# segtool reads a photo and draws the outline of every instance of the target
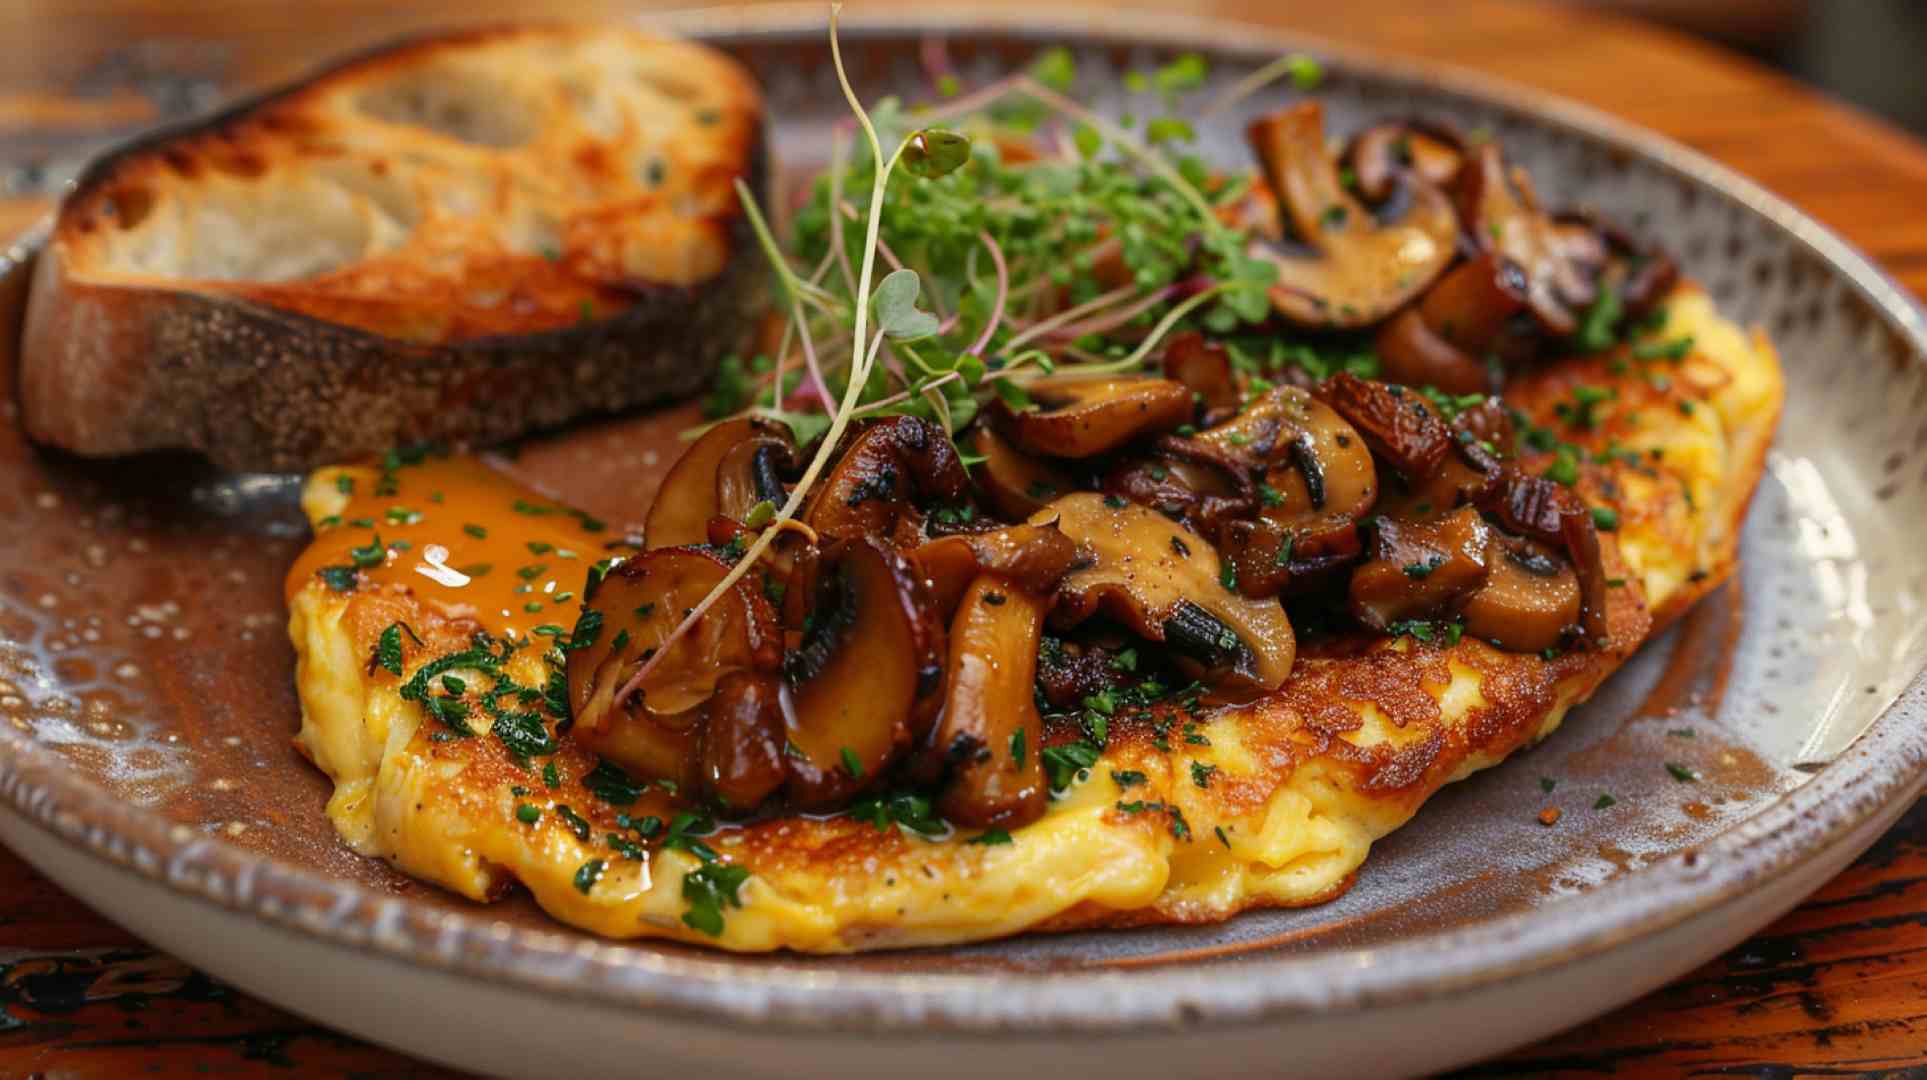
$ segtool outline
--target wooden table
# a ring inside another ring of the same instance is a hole
[[[1451,4],[1365,0],[1192,0],[1187,7],[1472,67],[1575,98],[1690,144],[1787,196],[1866,250],[1917,294],[1927,291],[1927,216],[1918,211],[1927,186],[1927,146],[1735,56],[1649,26],[1555,5],[1489,2]],[[1777,1076],[1927,1069],[1927,807],[1925,801],[1841,878],[1759,936],[1677,983],[1609,1016],[1470,1072],[1531,1074],[1645,1073]],[[45,181],[107,136],[132,131],[164,114],[204,107],[225,91],[288,76],[331,54],[405,31],[459,19],[502,18],[516,8],[499,0],[307,0],[299,5],[223,0],[184,6],[153,0],[64,0],[56,17],[33,3],[0,9],[0,165],[0,228],[10,235],[45,210]],[[0,1075],[48,1072],[71,1077],[247,1072],[278,1065],[328,1074],[423,1075],[426,1066],[323,1029],[219,986],[145,947],[0,851]],[[585,15],[617,14],[634,4],[568,0],[529,8]]]

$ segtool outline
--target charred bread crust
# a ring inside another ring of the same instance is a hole
[[[721,245],[720,267],[697,282],[674,284],[613,275],[605,260],[574,281],[596,298],[565,319],[551,311],[527,331],[411,340],[285,306],[241,283],[157,278],[116,281],[116,275],[76,272],[61,234],[131,167],[162,159],[185,140],[235,141],[234,132],[268,120],[315,87],[370,63],[388,64],[415,53],[524,31],[510,29],[466,32],[379,49],[195,123],[157,132],[97,160],[80,177],[35,268],[23,326],[18,375],[22,425],[34,440],[86,455],[114,455],[154,449],[198,449],[225,469],[296,470],[375,453],[402,442],[487,443],[554,426],[586,414],[622,410],[690,395],[704,384],[718,361],[747,338],[761,281],[754,235],[731,194],[726,205],[710,197],[703,241]],[[746,73],[754,114],[728,176],[706,174],[703,183],[728,189],[738,177],[760,195],[768,183],[765,124]],[[547,262],[574,271],[578,260],[551,256],[526,261],[538,276]]]

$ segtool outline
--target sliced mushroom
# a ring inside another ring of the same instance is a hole
[[[850,437],[838,461],[816,491],[805,515],[806,523],[822,537],[882,537],[907,546],[921,539],[925,520],[919,502],[959,502],[968,491],[969,478],[947,435],[939,426],[918,417],[903,415],[872,421]]]
[[[1435,472],[1451,450],[1454,441],[1447,426],[1419,394],[1340,372],[1330,377],[1316,389],[1316,395],[1361,434],[1374,454],[1398,470],[1410,482],[1421,481]]]
[[[1636,320],[1648,314],[1662,302],[1679,280],[1679,267],[1667,252],[1655,245],[1642,243],[1612,221],[1593,210],[1563,212],[1554,218],[1558,234],[1571,258],[1603,266],[1602,282],[1611,282],[1618,292],[1625,317]]]
[[[1150,509],[1091,493],[1077,493],[1058,500],[1044,513],[1056,513],[1060,528],[1090,554],[1090,564],[1071,571],[1060,583],[1052,619],[1058,626],[1071,626],[1100,611],[1149,641],[1161,642],[1202,669],[1220,684],[1264,692],[1278,687],[1289,673],[1295,656],[1295,638],[1288,618],[1276,600],[1253,600],[1236,592],[1213,545]]]
[[[1413,174],[1436,187],[1446,187],[1463,164],[1464,139],[1455,128],[1445,122],[1412,120],[1381,123],[1357,133],[1345,153],[1360,193],[1375,204],[1391,197],[1402,179]]]
[[[1073,490],[1074,482],[1069,475],[1046,460],[1024,454],[987,424],[979,423],[972,434],[972,448],[984,459],[977,467],[979,489],[995,511],[1008,520],[1024,520],[1061,495]]]
[[[1494,387],[1494,373],[1485,358],[1520,357],[1538,344],[1535,336],[1519,337],[1514,318],[1525,307],[1527,282],[1523,270],[1495,253],[1482,253],[1464,262],[1442,277],[1415,306],[1403,310],[1383,327],[1374,341],[1389,381],[1415,386],[1431,386],[1452,394],[1484,393]]]
[[[587,601],[587,608],[601,614],[601,628],[592,642],[568,651],[567,676],[577,741],[644,777],[694,785],[707,706],[721,681],[735,672],[775,672],[781,663],[781,634],[769,603],[745,581],[731,588],[692,629],[675,641],[636,691],[620,702],[615,697],[676,627],[728,572],[731,564],[706,547],[682,547],[651,550],[623,561],[606,574]]]
[[[1166,377],[1182,384],[1192,392],[1195,401],[1204,408],[1206,422],[1216,422],[1218,418],[1241,407],[1243,396],[1234,374],[1229,352],[1223,345],[1210,341],[1197,331],[1183,331],[1171,335],[1166,344],[1162,364]]]
[[[832,808],[877,781],[904,750],[926,734],[941,700],[945,631],[907,560],[873,536],[839,539],[825,546],[806,583],[793,580],[788,591],[808,591],[808,625],[784,661],[784,712],[790,750],[788,793],[795,804],[807,809]]]
[[[733,671],[720,679],[708,706],[700,759],[700,775],[705,795],[724,808],[740,812],[750,811],[783,787],[787,774],[780,678],[772,672]]]
[[[1179,382],[1140,376],[1095,376],[1067,374],[1047,376],[1024,386],[1036,407],[1017,411],[1000,399],[992,406],[1001,431],[1020,449],[1036,454],[1064,458],[1085,458],[1110,451],[1136,438],[1172,429],[1189,421],[1192,414],[1192,392]]]
[[[1322,109],[1318,102],[1305,102],[1258,119],[1249,129],[1249,138],[1296,239],[1311,248],[1310,255],[1291,254],[1263,241],[1255,242],[1250,252],[1277,265],[1278,277],[1270,292],[1274,308],[1285,319],[1304,326],[1352,328],[1376,323],[1423,291],[1454,258],[1458,221],[1450,201],[1440,189],[1418,177],[1409,182],[1410,198],[1399,221],[1383,222],[1344,188],[1337,165],[1325,145]]]
[[[968,827],[1015,827],[1038,819],[1048,803],[1048,790],[1041,765],[1043,727],[1034,692],[1040,634],[1050,602],[1013,582],[985,574],[970,582],[949,628],[949,655],[943,709],[933,744],[951,770],[938,804],[944,818]]]
[[[1020,588],[1046,596],[1071,566],[1077,555],[1076,544],[1051,523],[1009,526],[1001,529],[951,535],[927,541],[909,553],[910,561],[922,577],[936,612],[948,619],[968,586],[981,574],[994,574]]]
[[[721,515],[740,520],[756,503],[766,499],[780,504],[786,496],[782,479],[795,465],[795,445],[786,426],[758,418],[737,418],[712,427],[686,450],[666,475],[645,519],[645,542],[652,549],[705,543],[709,519]]]
[[[1245,455],[1263,466],[1263,485],[1260,489],[1260,515],[1296,533],[1310,546],[1322,548],[1327,533],[1342,533],[1371,509],[1378,495],[1378,478],[1368,443],[1351,423],[1324,402],[1297,387],[1283,386],[1272,389],[1233,420],[1199,434],[1198,441],[1216,447],[1229,456]]]
[[[1581,594],[1580,626],[1587,641],[1597,644],[1609,641],[1607,617],[1608,586],[1599,539],[1591,509],[1573,490],[1546,477],[1529,475],[1515,465],[1505,465],[1480,497],[1479,507],[1510,530],[1565,549],[1577,576]]]
[[[1427,325],[1416,307],[1410,307],[1393,316],[1375,337],[1374,346],[1382,360],[1384,376],[1391,381],[1412,386],[1433,386],[1450,393],[1478,392],[1486,387],[1489,376],[1486,366],[1457,348]]]
[[[1575,311],[1593,302],[1596,286],[1574,256],[1576,250],[1551,219],[1540,210],[1528,177],[1521,170],[1507,170],[1498,145],[1489,141],[1477,148],[1457,177],[1455,193],[1472,242],[1482,251],[1495,253],[1519,267],[1526,277],[1526,304],[1542,327],[1555,336],[1569,335],[1576,327]]]
[[[1492,548],[1489,574],[1483,586],[1469,596],[1461,612],[1467,634],[1506,649],[1523,652],[1540,652],[1554,647],[1577,626],[1581,608],[1581,594],[1577,578],[1570,564],[1547,546],[1525,539],[1500,535]]]
[[[1348,587],[1351,612],[1365,625],[1382,632],[1402,620],[1440,617],[1453,611],[1461,600],[1486,582],[1491,531],[1474,508],[1465,507],[1441,517],[1415,522],[1380,517],[1375,527],[1372,556],[1353,571]]]

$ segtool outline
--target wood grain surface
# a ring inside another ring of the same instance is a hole
[[[1692,145],[1783,194],[1868,252],[1917,295],[1927,292],[1927,148],[1887,126],[1731,54],[1651,26],[1561,4],[1368,0],[1188,0],[1186,10],[1259,22],[1471,68],[1574,98]],[[1466,1071],[1465,1075],[1927,1075],[1927,801],[1844,874],[1781,922],[1682,980],[1622,1010],[1540,1044]],[[636,4],[589,0],[515,4],[496,0],[308,0],[300,4],[215,0],[189,5],[143,0],[30,0],[0,8],[0,235],[12,235],[48,208],[48,192],[95,148],[158,120],[203,110],[231,91],[285,78],[335,53],[429,26],[537,12],[592,17],[636,11]],[[149,949],[1,850],[0,854],[0,1076],[247,1075],[262,1071],[368,1076],[441,1075],[430,1067],[315,1026],[222,986]]]

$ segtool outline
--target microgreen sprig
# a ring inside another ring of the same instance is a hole
[[[853,119],[832,131],[829,169],[795,220],[794,247],[783,249],[747,187],[738,182],[736,194],[773,271],[788,318],[776,361],[751,365],[772,380],[766,406],[738,389],[733,408],[792,424],[801,443],[817,444],[798,482],[724,579],[684,619],[619,691],[619,699],[634,693],[679,638],[748,573],[802,507],[855,419],[892,411],[929,415],[954,434],[968,424],[991,394],[1022,404],[1025,382],[1073,360],[1077,371],[1105,375],[1135,370],[1188,318],[1222,334],[1266,319],[1274,267],[1246,253],[1247,234],[1221,209],[1245,190],[1241,182],[1217,180],[1197,158],[1171,155],[1175,146],[1196,137],[1189,124],[1172,116],[1142,126],[1113,122],[1067,96],[1076,72],[1068,50],[1048,50],[1029,70],[918,113],[887,98],[866,110],[850,81],[838,37],[840,5],[830,5],[832,64]],[[1203,59],[1190,53],[1141,81],[1170,102],[1205,83]],[[827,417],[793,409],[786,369],[793,344],[802,353],[798,386],[821,403]],[[1071,129],[1057,156],[1041,153],[1029,133],[1050,116]],[[1123,283],[1095,272],[1100,261],[1124,271]],[[730,376],[737,388],[749,382],[739,362]],[[1006,164],[1008,150],[1028,156]]]
[[[840,442],[860,400],[886,333],[894,329],[907,336],[934,329],[934,318],[913,308],[918,285],[914,271],[902,270],[889,276],[898,283],[875,303],[855,303],[852,336],[852,372],[827,432],[795,487],[773,519],[719,583],[699,602],[617,692],[616,701],[626,701],[669,652],[672,645],[702,619],[709,609],[748,573],[798,510]],[[904,138],[883,168],[874,172],[862,260],[855,292],[858,297],[871,296],[884,194],[889,177],[908,147],[921,137],[920,133]],[[830,35],[833,63],[840,85],[868,141],[874,160],[884,160],[875,127],[847,79],[837,32],[841,4],[831,4]],[[786,285],[793,285],[794,279],[779,249],[773,258]],[[739,181],[738,192],[754,222],[763,220]],[[888,322],[871,335],[869,316],[874,305]],[[759,239],[767,235],[766,226],[758,224]]]

